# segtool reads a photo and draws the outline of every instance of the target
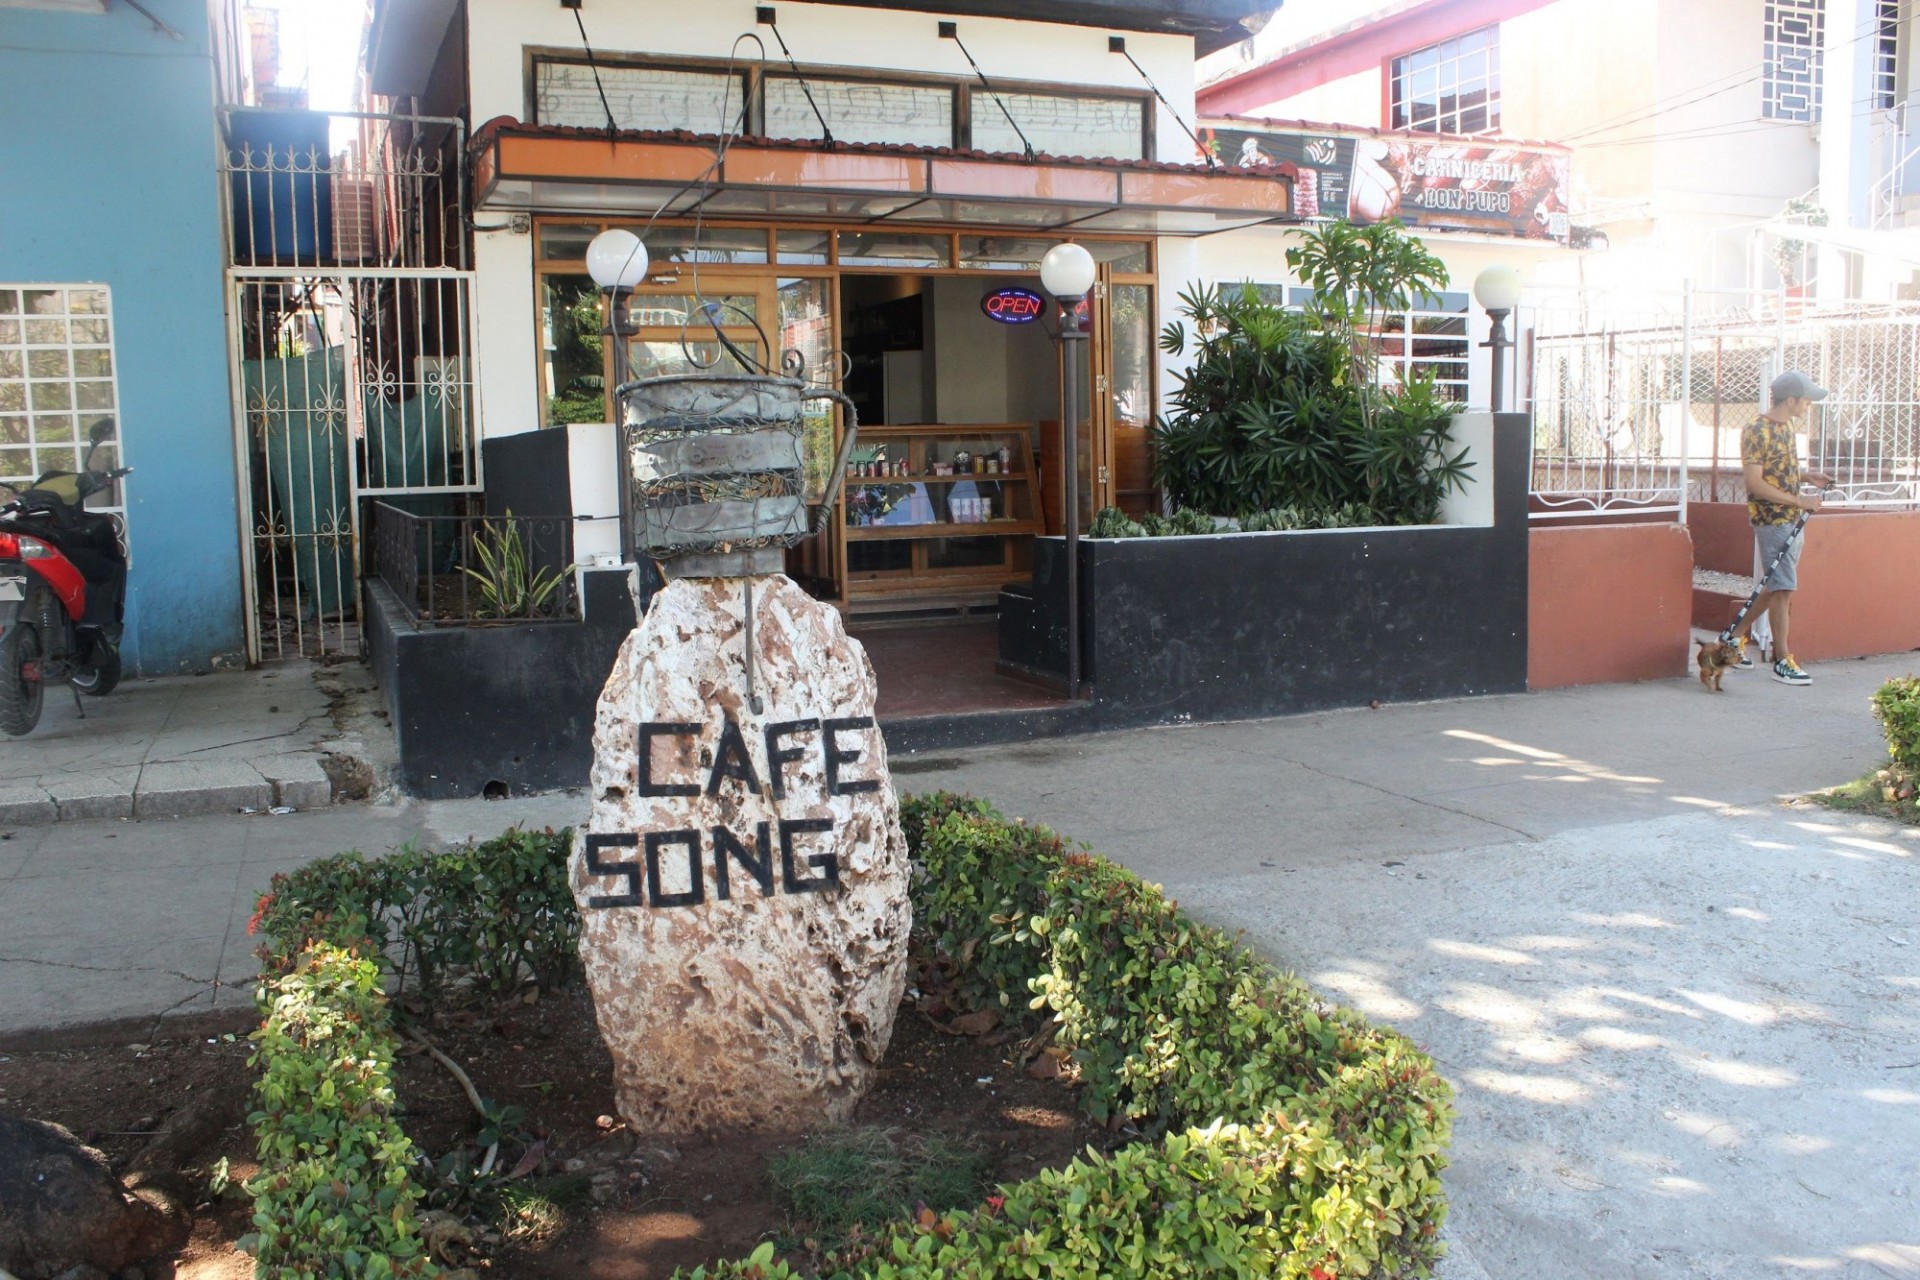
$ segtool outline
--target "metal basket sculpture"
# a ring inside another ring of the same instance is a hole
[[[633,548],[660,562],[673,577],[717,577],[780,572],[784,566],[783,550],[820,531],[833,505],[858,433],[854,404],[840,392],[777,376],[690,374],[641,379],[618,388]],[[805,405],[827,399],[843,407],[847,426],[836,456],[830,418],[810,429]]]

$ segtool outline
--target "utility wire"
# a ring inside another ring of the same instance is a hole
[[[807,80],[801,72],[791,52],[778,28],[777,23],[769,19],[766,23],[772,30],[789,66],[800,85],[808,103],[821,126],[825,145],[830,148],[836,144],[830,127],[814,98]],[[771,14],[773,10],[768,8],[767,13]]]
[[[573,11],[593,79],[606,116],[610,143],[619,130],[606,95],[593,50],[586,32],[579,7],[574,7]]]
[[[982,85],[988,92],[1022,142],[1027,160],[1032,161],[1036,158],[1036,151],[982,70],[957,35],[957,30],[951,31],[943,30],[942,34],[951,39],[960,48]],[[943,28],[951,24],[942,24]]]
[[[1193,142],[1197,150],[1205,159],[1210,171],[1218,169],[1219,164],[1213,150],[1203,144],[1186,121],[1166,98],[1157,85],[1126,48],[1124,38],[1115,36],[1109,40],[1110,52],[1118,52],[1130,63],[1158,100]]]

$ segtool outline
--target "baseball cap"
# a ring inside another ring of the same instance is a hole
[[[1805,374],[1795,369],[1782,373],[1773,380],[1770,390],[1773,401],[1778,403],[1788,399],[1803,398],[1813,401],[1824,400],[1830,391],[1817,385]]]

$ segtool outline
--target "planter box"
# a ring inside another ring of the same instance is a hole
[[[1472,449],[1476,477],[1469,492],[1448,505],[1451,525],[1081,541],[1082,661],[1102,726],[1258,717],[1368,704],[1523,691],[1526,687],[1528,572],[1527,480],[1530,423],[1523,414],[1463,418],[1455,434]],[[1037,538],[1032,588],[1011,588],[1002,596],[1001,659],[1008,667],[1058,677],[1064,670],[1064,539]]]
[[[400,785],[408,795],[434,799],[479,796],[494,782],[512,793],[585,785],[592,759],[592,735],[596,702],[621,645],[636,624],[636,612],[625,570],[582,573],[583,621],[545,623],[424,627],[415,623],[381,579],[365,580],[368,657],[385,696],[399,751]]]

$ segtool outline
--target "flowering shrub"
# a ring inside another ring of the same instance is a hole
[[[1298,980],[1280,974],[1226,935],[1190,920],[1157,889],[1104,859],[1067,851],[1048,833],[1008,822],[977,801],[938,794],[906,801],[901,810],[915,864],[915,927],[940,949],[961,948],[996,976],[978,986],[992,1000],[1024,974],[1034,1007],[1052,1012],[1082,1085],[1082,1105],[1095,1117],[1128,1117],[1155,1138],[1008,1186],[971,1213],[919,1215],[836,1259],[832,1280],[1013,1280],[1017,1277],[1276,1277],[1323,1280],[1425,1273],[1436,1259],[1445,1206],[1440,1182],[1452,1117],[1450,1089],[1413,1045],[1350,1011],[1327,1006]],[[750,1258],[681,1273],[689,1280],[797,1280],[766,1244]]]
[[[439,1276],[421,1236],[415,1212],[421,1193],[408,1174],[415,1149],[393,1116],[392,1065],[396,1046],[377,963],[346,950],[319,943],[289,961],[286,972],[263,979],[255,996],[266,1021],[253,1036],[256,1108],[249,1118],[258,1140],[260,1171],[245,1186],[255,1200],[254,1231],[240,1243],[256,1256],[256,1274],[264,1280],[381,1280]]]

